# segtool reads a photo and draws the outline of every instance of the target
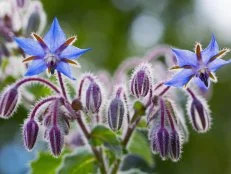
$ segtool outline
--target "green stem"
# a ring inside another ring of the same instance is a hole
[[[128,127],[127,131],[121,143],[124,148],[126,149],[128,143],[137,125],[140,121],[141,120],[141,116],[139,116],[135,122],[131,123]],[[118,159],[114,162],[114,165],[111,171],[111,174],[117,174],[120,164],[121,161],[122,160]],[[134,115],[133,116],[133,117],[137,115],[140,112],[135,111]]]
[[[106,168],[102,154],[103,153],[99,153],[99,151],[89,143],[91,149],[99,163],[99,167],[100,167],[101,174],[107,174],[107,173],[106,170],[107,172]],[[77,120],[78,123],[80,127],[83,132],[83,133],[88,141],[90,140],[90,134],[82,119],[80,115],[78,115],[76,120]]]

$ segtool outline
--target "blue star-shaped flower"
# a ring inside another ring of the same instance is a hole
[[[194,80],[199,87],[206,89],[209,87],[210,83],[210,79],[213,81],[217,81],[216,77],[214,74],[214,72],[224,65],[225,65],[231,62],[231,60],[226,61],[220,58],[222,58],[227,53],[231,50],[227,49],[224,49],[220,51],[214,35],[213,35],[208,47],[203,50],[201,46],[198,42],[195,47],[195,53],[187,50],[176,49],[172,49],[173,52],[176,57],[178,65],[171,68],[172,69],[181,69],[171,80],[166,82],[165,85],[169,86],[182,87],[188,84],[191,79],[194,78]]]
[[[72,79],[76,79],[73,76],[72,78],[71,69],[68,63],[78,65],[73,59],[77,58],[81,55],[88,51],[90,49],[82,49],[72,46],[76,39],[76,37],[71,37],[67,40],[65,34],[61,28],[57,19],[55,18],[49,30],[43,39],[35,33],[31,33],[34,39],[28,38],[15,38],[15,40],[19,46],[26,54],[31,56],[23,60],[23,62],[27,62],[33,60],[30,64],[28,69],[25,75],[27,76],[31,76],[39,74],[48,68],[48,72],[54,74],[55,70],[59,72]]]

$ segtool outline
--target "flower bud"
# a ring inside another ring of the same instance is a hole
[[[143,97],[144,97],[148,94],[150,90],[152,85],[151,70],[151,66],[148,64],[142,64],[136,68],[131,78],[130,88],[132,95],[133,95],[138,98]]]
[[[18,7],[23,8],[26,3],[26,0],[16,0],[17,4]]]
[[[151,140],[151,145],[152,151],[154,154],[158,154],[159,152],[157,146],[157,144],[156,133],[159,127],[159,123],[158,119],[156,123],[155,121],[154,124],[150,130],[149,137],[150,142]]]
[[[86,108],[88,112],[94,113],[98,113],[101,105],[102,103],[102,93],[100,87],[97,83],[93,81],[93,82],[90,83],[86,91]]]
[[[26,8],[28,9],[26,14],[25,15],[25,20],[23,22],[23,31],[25,36],[29,36],[32,32],[41,33],[44,28],[44,27],[46,23],[46,15],[43,9],[42,3],[39,1],[33,1],[31,2],[30,2],[28,7]]]
[[[64,105],[60,105],[58,108],[56,117],[57,121],[57,125],[60,129],[63,134],[66,135],[69,133],[70,126],[69,121],[67,115],[66,109],[62,106]],[[45,131],[44,138],[47,139],[47,132],[49,131],[53,124],[52,119],[53,119],[52,104],[49,106],[48,107],[45,112],[44,121],[43,119],[43,124],[45,127]]]
[[[27,36],[31,33],[38,30],[40,23],[40,17],[38,12],[36,11],[32,13],[31,13],[29,17],[27,25],[25,29],[25,35]]]
[[[156,142],[157,150],[158,150],[160,155],[163,160],[164,160],[168,157],[169,153],[169,147],[170,137],[167,129],[165,128],[160,128],[158,132],[156,134]]]
[[[171,132],[170,135],[170,156],[173,161],[178,161],[180,159],[181,149],[181,143],[180,134],[175,130]]]
[[[50,129],[49,134],[49,138],[50,148],[54,156],[56,156],[56,157],[60,155],[64,144],[64,137],[61,132],[59,128],[56,126],[54,126]]]
[[[15,110],[19,99],[18,90],[15,86],[8,88],[6,91],[5,90],[1,96],[0,101],[0,116],[3,118],[10,118]]]
[[[111,99],[108,109],[108,122],[111,129],[115,131],[115,130],[119,130],[121,128],[123,121],[123,119],[125,115],[125,104],[119,97],[115,97],[112,101]]]
[[[24,142],[25,147],[29,150],[31,150],[33,148],[36,141],[39,129],[38,123],[33,119],[28,119],[30,120],[26,120],[24,124],[23,130]]]
[[[191,123],[193,127],[197,132],[202,133],[207,132],[209,129],[211,125],[211,119],[208,107],[206,103],[203,99],[204,98],[200,98],[196,97],[198,98],[193,98],[193,99],[189,101],[188,108],[188,115],[189,113]]]

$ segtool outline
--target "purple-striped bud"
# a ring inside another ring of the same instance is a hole
[[[175,130],[171,132],[170,135],[170,156],[173,161],[178,161],[180,159],[181,149],[181,141],[180,134]]]
[[[210,112],[208,108],[207,104],[203,98],[201,98],[197,97],[197,98],[190,99],[188,106],[188,112],[190,119],[192,125],[195,130],[200,133],[203,133],[208,131],[211,125],[211,121]]]
[[[159,120],[155,120],[157,121],[152,123],[154,123],[151,129],[150,128],[149,137],[150,142],[151,140],[151,145],[152,151],[154,154],[158,154],[159,152],[157,146],[156,132],[159,130],[159,122],[160,124]]]
[[[38,123],[33,119],[27,119],[29,120],[25,120],[25,122],[23,128],[24,144],[27,149],[30,150],[33,148],[36,141],[39,129]]]
[[[26,3],[26,0],[16,0],[17,4],[18,7],[23,8]]]
[[[64,137],[61,131],[57,126],[53,126],[50,130],[49,133],[49,138],[50,148],[52,152],[53,155],[57,157],[61,154],[63,148],[64,142]]]
[[[123,119],[125,115],[125,104],[119,97],[115,97],[115,98],[111,100],[108,108],[108,121],[110,128],[114,131],[119,130],[121,128],[123,121]]]
[[[150,90],[152,85],[151,70],[151,66],[149,64],[145,63],[143,64],[142,64],[136,68],[131,78],[130,86],[131,94],[138,98],[147,96]]]
[[[11,87],[4,91],[1,96],[0,101],[0,116],[3,118],[10,118],[16,109],[16,107],[18,103],[19,97],[18,90],[15,86]]]
[[[86,91],[86,108],[88,112],[94,113],[98,113],[101,105],[102,103],[102,93],[100,87],[97,83],[93,81],[93,82],[90,83]]]
[[[162,159],[164,160],[168,157],[169,153],[169,146],[170,138],[168,130],[165,128],[160,128],[156,134],[156,146],[158,147],[156,147]]]

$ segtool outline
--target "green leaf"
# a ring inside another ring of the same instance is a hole
[[[91,134],[90,143],[94,146],[98,146],[103,145],[107,148],[111,150],[115,153],[117,157],[120,157],[122,154],[122,148],[120,143],[116,135],[113,131],[106,127],[102,125],[98,125],[92,130]]]
[[[144,105],[140,101],[136,101],[133,106],[133,108],[135,112],[135,113],[132,118],[131,123],[135,122],[138,118],[145,115],[145,111],[146,109]]]
[[[124,171],[128,172],[128,171],[133,169],[137,169],[141,170],[141,171],[149,174],[154,173],[154,169],[153,165],[152,167],[148,165],[148,164],[144,159],[137,155],[131,154],[127,154],[129,155],[126,155],[123,159],[121,167],[121,170]]]
[[[97,173],[97,165],[95,156],[89,151],[87,147],[80,147],[76,149],[76,151],[72,154],[65,155],[62,161],[62,164],[57,171],[57,174],[82,174]]]
[[[135,154],[141,157],[151,166],[155,165],[154,164],[154,161],[151,149],[149,140],[148,139],[148,133],[147,129],[136,129],[132,136],[130,141],[128,145],[128,152],[134,154]]]
[[[136,169],[132,169],[127,171],[121,172],[119,173],[121,174],[148,174],[145,172],[140,171],[142,170]]]
[[[30,173],[35,174],[42,174],[40,173],[49,174],[55,174],[56,172],[56,170],[61,163],[62,158],[54,158],[50,153],[46,152],[40,152],[38,155],[37,159],[31,162],[30,164],[32,172]]]

